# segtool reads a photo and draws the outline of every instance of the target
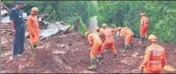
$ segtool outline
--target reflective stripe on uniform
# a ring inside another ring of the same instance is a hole
[[[155,60],[151,61],[148,62],[152,63],[161,63],[161,61],[159,60]]]

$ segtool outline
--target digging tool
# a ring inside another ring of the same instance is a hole
[[[165,65],[164,68],[165,71],[170,72],[175,72],[176,71],[173,67],[169,65]]]

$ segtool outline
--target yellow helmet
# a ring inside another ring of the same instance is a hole
[[[145,13],[140,13],[140,16],[145,16]]]
[[[109,26],[105,23],[101,26],[104,28],[108,27]]]
[[[117,29],[118,31],[122,29],[122,27],[118,27]]]
[[[37,11],[38,12],[39,11],[37,7],[33,7],[31,10],[32,12]]]
[[[151,34],[150,36],[149,34],[148,40],[151,41],[152,40],[153,41],[157,41],[157,37],[155,35]]]
[[[90,33],[91,32],[85,32],[85,36],[87,37]]]

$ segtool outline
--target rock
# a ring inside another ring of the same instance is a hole
[[[124,57],[127,55],[123,54],[121,55]]]
[[[131,56],[138,59],[141,58],[140,53],[136,52]]]
[[[140,71],[140,69],[135,69],[131,71],[134,73],[139,73]]]
[[[59,50],[55,51],[54,50],[53,54],[65,54],[67,52],[63,51],[57,51]]]
[[[128,64],[128,61],[126,60],[120,60],[120,62],[124,64]]]
[[[10,51],[8,51],[3,54],[1,54],[1,57],[5,57],[11,55],[13,53]]]
[[[80,73],[95,73],[97,72],[86,70],[85,70]]]
[[[176,48],[174,51],[174,54],[176,54]]]
[[[120,49],[122,50],[118,50],[121,52],[125,52],[127,50]]]
[[[63,44],[59,45],[62,47],[60,48],[65,48],[65,45]]]

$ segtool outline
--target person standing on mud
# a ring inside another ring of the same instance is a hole
[[[118,27],[117,30],[118,31],[120,35],[118,35],[125,38],[124,50],[125,49],[127,49],[132,46],[132,42],[134,33],[127,27]]]
[[[151,45],[147,47],[145,52],[144,59],[140,67],[138,68],[142,69],[143,68],[144,73],[161,73],[166,63],[166,56],[165,49],[161,46],[157,44],[157,37],[154,35],[150,35],[148,38],[148,39],[151,44]]]
[[[86,32],[85,35],[88,40],[89,43],[91,47],[89,50],[90,52],[90,57],[91,61],[90,62],[90,67],[89,65],[88,69],[93,70],[97,69],[96,68],[96,58],[100,59],[101,58],[96,56],[100,54],[100,53],[102,42],[102,41],[98,34],[96,33],[94,33]]]
[[[140,13],[141,20],[140,23],[140,34],[141,42],[139,43],[142,43],[147,40],[148,32],[149,23],[149,19],[146,15],[145,13]]]
[[[38,11],[39,11],[37,7],[33,7],[31,10],[31,13],[28,17],[27,23],[29,34],[30,39],[31,49],[35,49],[36,48],[39,41],[39,25],[37,17],[38,13]]]
[[[105,39],[102,45],[101,50],[101,55],[103,58],[103,53],[105,49],[110,48],[111,50],[114,54],[113,60],[114,59],[115,59],[117,55],[117,49],[115,47],[114,34],[113,36],[114,32],[116,32],[114,29],[110,28],[109,29],[107,24],[103,24],[103,26],[102,26],[104,29],[102,33],[101,34],[102,37],[105,38]]]
[[[22,16],[23,11],[22,10],[24,5],[23,2],[19,1],[16,3],[16,6],[10,10],[10,16],[9,14],[10,18],[10,23],[12,27],[12,31],[15,36],[14,40],[13,53],[13,58],[16,58],[21,55],[24,51],[24,46],[25,32],[25,28],[23,14]]]

